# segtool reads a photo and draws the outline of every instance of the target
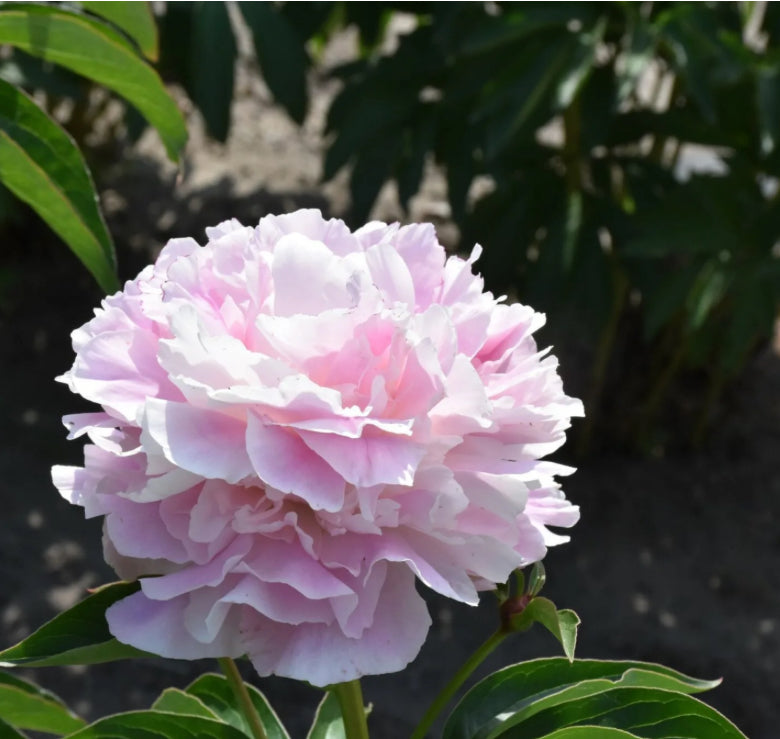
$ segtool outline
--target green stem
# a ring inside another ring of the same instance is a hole
[[[441,712],[479,664],[501,643],[509,633],[499,629],[487,639],[468,659],[437,696],[412,734],[410,739],[423,739]]]
[[[249,725],[252,735],[256,739],[267,739],[267,736],[258,713],[257,713],[245,684],[233,659],[227,658],[223,658],[218,660],[220,667],[225,675]]]
[[[563,122],[564,132],[563,153],[565,164],[565,179],[567,190],[569,194],[583,190],[583,166],[581,146],[581,119],[579,95],[578,95],[563,112]]]
[[[368,739],[369,735],[367,726],[365,706],[363,700],[361,688],[359,679],[348,682],[336,684],[331,688],[335,693],[339,702],[345,729],[345,735],[347,739]]]
[[[585,421],[581,428],[576,450],[578,458],[583,458],[589,450],[593,432],[599,412],[600,401],[605,383],[608,364],[613,352],[620,320],[623,315],[626,300],[628,293],[628,280],[612,254],[613,279],[614,287],[612,308],[608,320],[601,333],[591,372],[591,376],[585,404],[586,412]]]
[[[646,444],[654,420],[671,383],[682,365],[688,345],[689,337],[682,333],[676,342],[676,346],[671,355],[666,361],[663,368],[658,374],[645,401],[640,408],[638,431],[638,441],[640,445]]]

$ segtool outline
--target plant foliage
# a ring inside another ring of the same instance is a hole
[[[107,293],[118,288],[113,244],[102,217],[92,178],[80,150],[69,134],[22,90],[51,85],[57,94],[78,95],[78,88],[68,74],[51,74],[26,60],[32,57],[57,66],[113,91],[135,107],[159,133],[171,159],[176,160],[186,140],[186,128],[181,114],[146,58],[153,59],[157,56],[156,26],[147,3],[116,2],[112,3],[83,3],[81,10],[54,4],[0,3],[0,42],[26,54],[4,69],[6,80],[0,79],[0,181],[15,195],[30,205],[74,251]]]
[[[514,737],[529,739],[578,738],[609,736],[604,731],[619,731],[616,735],[639,738],[718,737],[725,739],[743,739],[743,735],[728,719],[691,695],[711,688],[719,683],[696,680],[668,668],[648,663],[577,660],[570,662],[561,658],[534,660],[505,668],[487,677],[466,694],[450,716],[443,732],[444,739],[494,739]]]

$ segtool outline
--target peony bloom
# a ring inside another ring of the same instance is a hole
[[[480,247],[466,260],[445,255],[432,226],[371,223],[353,233],[340,220],[324,220],[316,209],[263,218],[255,229],[231,220],[209,230],[204,248],[191,239],[170,240],[154,264],[103,303],[92,320],[72,334],[76,363],[62,378],[74,392],[103,407],[99,412],[66,416],[70,438],[88,434],[84,467],[54,467],[53,480],[63,496],[92,516],[104,516],[105,558],[123,579],[141,578],[141,589],[107,610],[108,627],[118,640],[166,657],[185,658],[249,656],[260,675],[277,674],[324,685],[402,669],[417,655],[431,622],[415,581],[462,603],[477,604],[479,591],[505,581],[514,569],[544,557],[548,545],[566,541],[546,526],[572,526],[579,511],[564,498],[553,477],[571,470],[539,459],[562,445],[571,416],[583,413],[580,402],[564,395],[555,359],[538,350],[532,335],[545,319],[528,307],[495,299],[471,271]]]

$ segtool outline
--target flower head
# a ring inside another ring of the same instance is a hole
[[[371,223],[353,233],[340,220],[324,220],[317,210],[263,218],[255,229],[230,220],[208,230],[204,247],[189,239],[170,240],[154,264],[103,302],[92,320],[72,334],[76,363],[62,378],[74,392],[103,407],[99,412],[64,417],[72,438],[88,434],[84,467],[54,467],[53,480],[65,499],[84,507],[87,516],[104,516],[105,558],[123,579],[141,577],[141,589],[108,609],[109,630],[121,641],[163,656],[185,658],[249,656],[260,674],[279,674],[323,685],[401,669],[418,653],[431,622],[415,580],[450,598],[475,605],[479,592],[507,579],[514,569],[544,557],[546,546],[565,540],[546,527],[573,525],[579,512],[561,493],[553,477],[571,470],[539,459],[562,444],[571,416],[583,413],[580,402],[564,395],[555,358],[538,349],[532,335],[545,319],[528,307],[495,299],[472,272],[479,248],[466,260],[445,255],[432,226]]]

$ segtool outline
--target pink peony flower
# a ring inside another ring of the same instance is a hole
[[[123,291],[105,299],[92,320],[72,334],[76,363],[61,379],[76,393],[102,406],[102,411],[64,417],[71,438],[88,434],[84,467],[54,467],[53,481],[67,501],[83,506],[88,517],[103,516],[105,558],[123,579],[141,578],[141,591],[116,603],[106,612],[110,630],[120,641],[163,656],[181,658],[249,656],[258,672],[302,679],[320,686],[402,669],[417,655],[431,622],[415,580],[450,598],[476,605],[479,591],[505,581],[514,569],[543,558],[547,546],[567,540],[546,527],[574,525],[579,511],[564,498],[553,477],[572,470],[539,459],[562,445],[571,416],[583,414],[580,402],[564,395],[555,358],[539,351],[531,334],[545,322],[532,308],[495,299],[471,271],[480,249],[467,260],[446,256],[431,225],[369,224],[353,233],[340,220],[324,220],[317,210],[263,218],[255,229],[231,220],[207,231],[208,244],[177,238]]]

